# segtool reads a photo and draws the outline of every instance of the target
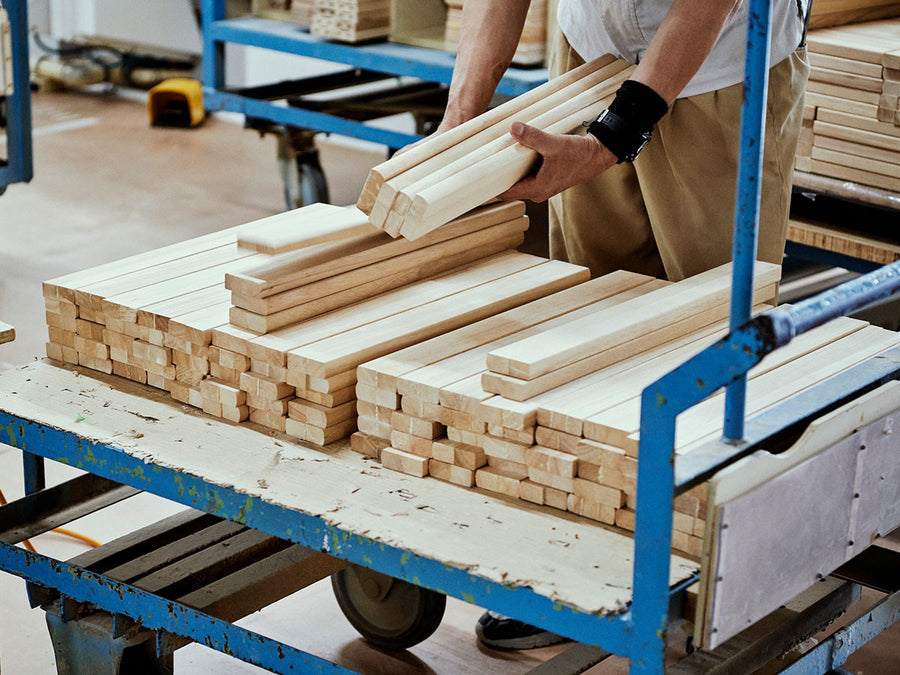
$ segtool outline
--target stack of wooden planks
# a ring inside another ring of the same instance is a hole
[[[310,26],[313,14],[313,0],[253,0],[252,11],[255,16],[292,23],[306,27]]]
[[[366,216],[356,209],[317,204],[246,226],[237,234],[240,247],[276,255],[257,267],[225,276],[225,285],[232,293],[231,324],[257,333],[264,334],[378,294],[521,245],[528,223],[523,202],[513,202],[478,209],[415,241],[395,240],[370,225]],[[309,214],[301,229],[297,227],[296,214]],[[303,251],[289,252],[301,247]]]
[[[390,31],[390,0],[315,0],[310,28],[310,33],[346,42],[359,42],[372,39],[386,37]]]
[[[548,9],[546,0],[533,0],[529,6],[520,40],[512,60],[513,64],[528,66],[534,66],[543,63],[546,53],[547,27]],[[461,24],[464,0],[445,0],[447,7],[445,30],[445,48],[449,51],[457,51],[460,40]]]
[[[336,207],[310,209],[310,235],[303,235],[303,218],[281,215],[52,280],[44,284],[49,334],[47,356],[166,389],[175,399],[236,423],[248,420],[314,443],[326,444],[350,434],[356,427],[356,365],[586,281],[590,273],[584,268],[509,251],[522,241],[527,220],[521,202],[487,207],[448,226],[422,245],[393,240],[382,232],[364,233],[274,257],[238,246],[237,239],[256,228],[270,236],[286,219],[293,222],[303,241],[327,236],[317,231],[318,214]],[[319,286],[348,289],[341,301],[325,300],[328,309],[263,335],[229,324],[232,305],[225,275],[235,282],[258,284],[269,292],[319,292]],[[352,230],[353,220],[336,218],[336,230]],[[398,281],[410,268],[416,273]]]
[[[370,172],[358,203],[359,209],[368,215],[372,224],[390,234],[413,240],[441,226],[450,220],[495,197],[529,173],[537,159],[537,153],[517,144],[507,131],[513,121],[521,121],[553,133],[569,133],[582,128],[583,123],[596,117],[607,106],[620,84],[632,73],[632,66],[608,56],[591,62],[489,111],[450,131],[428,139],[409,150],[377,166]]]
[[[796,166],[800,170],[888,190],[900,191],[900,19],[889,19],[814,31],[809,34],[808,46],[811,69]]]
[[[703,279],[672,284],[625,272],[614,273],[362,365],[358,370],[359,430],[352,438],[352,447],[361,453],[380,457],[384,466],[417,476],[429,475],[466,487],[477,487],[516,498],[565,510],[628,530],[633,529],[641,390],[727,332],[727,299],[721,307],[714,298],[727,286],[727,267],[702,275]],[[772,355],[751,373],[748,412],[753,415],[865,358],[898,343],[896,334],[850,319],[842,319],[799,338]],[[567,381],[521,402],[493,393],[488,367],[500,357],[513,364],[512,354],[525,354],[532,364],[561,353],[560,340],[590,346],[595,355],[610,352],[611,359],[598,359],[594,370],[570,372]],[[681,454],[721,434],[723,395],[715,396],[678,418],[677,449]],[[702,548],[704,489],[699,487],[676,502],[675,548],[698,557]],[[771,299],[779,272],[774,266],[758,265],[756,301]],[[640,317],[655,301],[665,299],[667,310],[691,319],[691,325],[674,320],[667,312],[652,322]],[[619,341],[639,327],[656,338]],[[702,295],[710,301],[701,310],[692,299]],[[691,291],[678,299],[679,287],[691,283]],[[603,335],[602,345],[593,339]]]

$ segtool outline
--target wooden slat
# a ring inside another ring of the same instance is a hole
[[[857,183],[878,187],[900,193],[900,178],[849,167],[819,160],[813,158],[810,169],[815,173]]]
[[[873,237],[844,229],[794,218],[789,221],[787,238],[791,241],[881,264],[888,264],[900,259],[900,246],[895,241]]]
[[[14,327],[4,322],[0,321],[0,344],[2,344],[13,341],[16,335]]]
[[[487,364],[491,372],[523,379],[532,379],[617,345],[624,344],[659,326],[664,326],[672,320],[706,310],[727,300],[730,295],[731,264],[727,264],[695,276],[630,302],[625,316],[619,310],[586,318],[573,324],[498,350],[488,355]],[[754,278],[755,289],[760,289],[777,282],[780,277],[780,266],[757,262]]]

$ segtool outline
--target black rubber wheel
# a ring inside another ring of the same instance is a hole
[[[290,210],[316,203],[329,203],[329,193],[326,178],[320,166],[315,152],[307,152],[290,159],[279,159],[286,208]]]
[[[369,642],[384,649],[398,651],[414,646],[429,637],[440,625],[446,605],[445,595],[357,566],[351,566],[331,576],[332,587],[340,608],[353,627]]]

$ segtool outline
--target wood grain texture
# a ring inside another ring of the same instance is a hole
[[[239,229],[237,235],[237,244],[241,248],[270,255],[275,255],[334,241],[344,240],[357,236],[368,236],[376,233],[368,224],[366,216],[357,209],[350,207],[345,208],[321,204],[313,204],[246,224]]]

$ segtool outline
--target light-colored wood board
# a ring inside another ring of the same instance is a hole
[[[398,378],[412,372],[518,331],[522,328],[576,309],[586,304],[601,300],[638,284],[651,281],[649,277],[623,271],[619,271],[560,292],[457,330],[451,333],[390,354],[360,366],[358,372],[361,381],[367,380],[372,384],[387,389],[398,389]]]
[[[811,165],[812,172],[864,185],[869,185],[900,193],[900,178],[858,169],[819,160],[813,159]]]
[[[509,273],[509,269],[518,269],[540,263],[538,259],[513,252],[508,252],[408,286],[384,294],[372,299],[319,316],[296,326],[290,326],[261,337],[245,331],[236,335],[249,335],[251,339],[229,339],[235,335],[231,330],[219,338],[214,332],[213,339],[214,343],[250,356],[255,359],[267,361],[280,366],[286,366],[286,354],[291,350],[338,334],[439,299],[451,294]]]
[[[225,283],[228,289],[247,296],[265,296],[272,295],[383,260],[395,257],[416,249],[477,231],[484,228],[519,218],[525,214],[524,202],[507,202],[476,209],[438,231],[414,243],[403,239],[395,240],[383,233],[362,237],[356,237],[349,241],[327,244],[310,249],[277,256],[240,274],[226,274]]]
[[[11,342],[15,339],[15,328],[9,324],[4,322],[0,321],[0,344]]]
[[[882,64],[884,52],[896,50],[897,20],[884,20],[849,26],[822,29],[810,32],[808,36],[808,51],[868,62]]]
[[[585,281],[589,278],[588,269],[556,261],[547,262],[518,272],[397,315],[395,319],[389,319],[371,324],[324,341],[291,351],[288,356],[288,367],[298,369],[315,377],[326,377],[408,345],[437,335]]]
[[[896,241],[876,238],[843,229],[795,218],[789,220],[787,238],[791,241],[881,264],[888,264],[900,258],[900,245]]]
[[[567,323],[594,312],[618,305],[660,287],[666,283],[644,277],[630,276],[625,279],[626,283],[617,282],[612,286],[590,282],[590,287],[601,291],[591,295],[580,291],[576,296],[579,305],[569,311],[564,298],[556,299],[557,293],[544,301],[549,310],[545,315],[529,311],[531,320],[526,319],[520,325],[522,329],[514,333],[503,336],[408,373],[397,380],[396,388],[399,393],[438,403],[440,388],[467,377],[482,373],[485,369],[485,358],[488,353],[503,346]],[[597,297],[596,302],[585,305],[585,300],[590,297]],[[581,284],[574,290],[580,290],[589,284]],[[611,294],[612,289],[619,292]]]
[[[830,150],[820,146],[813,146],[812,159],[815,160],[845,167],[882,175],[900,182],[900,171],[895,163],[878,160],[867,156],[860,156],[840,151]]]
[[[633,339],[677,316],[701,312],[727,300],[730,295],[731,264],[727,264],[629,301],[628,306],[603,312],[492,352],[487,358],[487,366],[493,372],[523,379],[532,379]],[[778,282],[780,275],[780,266],[757,262],[754,277],[755,288],[759,289]]]
[[[748,386],[747,415],[755,415],[876,354],[896,344],[897,340],[896,334],[870,326],[784,364],[785,356],[778,360],[777,351],[767,359],[770,363],[766,364],[765,360],[752,371]],[[695,407],[680,417],[676,430],[676,450],[684,453],[720,433],[724,416],[724,394],[720,393]],[[628,441],[635,444],[638,440],[638,423]]]
[[[893,150],[870,146],[825,136],[822,136],[816,139],[816,147],[833,152],[865,158],[884,163],[896,165],[900,172],[900,139],[891,139],[898,141],[898,150]]]
[[[868,77],[881,78],[883,65],[879,64],[863,62],[858,60],[833,56],[812,52],[808,52],[808,59],[812,68],[822,68],[847,73],[857,74]]]
[[[838,97],[807,91],[804,99],[807,105],[813,105],[820,109],[824,109],[851,114],[875,121],[877,121],[877,114],[878,108],[877,104],[862,103]]]
[[[464,123],[445,133],[429,139],[373,168],[366,182],[357,205],[364,212],[369,213],[374,205],[377,194],[384,181],[406,171],[433,156],[463,142],[469,137],[501,122],[514,113],[544,98],[552,92],[562,88],[610,62],[612,57],[606,56],[588,63],[484,113]]]
[[[807,83],[807,91],[811,93],[822,94],[824,95],[870,105],[878,105],[880,97],[879,93],[856,89],[849,87],[837,85],[812,80]]]
[[[883,146],[884,137],[900,138],[900,128],[888,123],[880,122],[874,119],[824,108],[818,108],[816,120],[819,125],[819,135],[825,135],[875,146]]]
[[[525,230],[528,226],[528,219],[524,217],[516,219],[395,256],[286,291],[265,297],[232,295],[233,305],[258,314],[269,315],[317,299],[343,292],[353,287],[374,282],[385,276],[398,274],[407,270],[417,274],[409,277],[410,281],[427,275],[427,269],[435,269],[435,273],[440,272],[434,266],[441,263],[441,259],[455,255],[462,251],[479,247]]]
[[[897,422],[900,403],[895,382],[887,389],[874,392],[815,422],[790,450],[777,457],[762,452],[740,461],[741,477],[736,477],[737,465],[723,473],[721,495],[718,480],[712,480],[712,550],[705,559],[707,586],[701,589],[710,596],[703,602],[702,643],[712,648],[825,576],[872,543],[874,533],[887,533],[900,524],[900,502],[894,489],[892,496],[878,494],[883,477],[897,478],[896,448],[887,432]],[[873,498],[864,505],[860,501],[866,493]],[[867,522],[866,529],[858,528],[859,522]],[[764,545],[766,556],[758,556]]]
[[[883,80],[880,72],[875,77],[855,73],[851,73],[820,67],[811,67],[809,77],[810,81],[820,82],[865,91],[881,93]]]
[[[237,232],[237,243],[239,247],[252,251],[273,255],[330,242],[343,240],[354,237],[375,234],[371,227],[367,227],[367,217],[354,207],[340,207],[323,204],[313,204],[245,224]]]

